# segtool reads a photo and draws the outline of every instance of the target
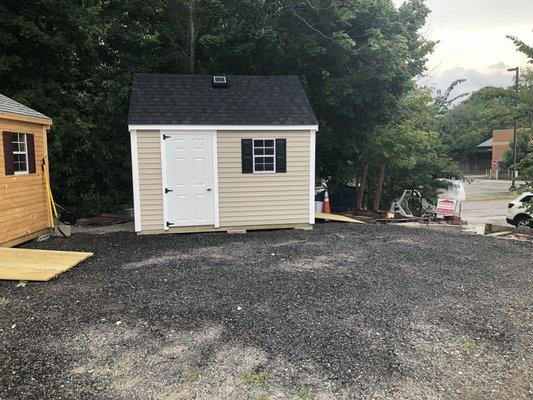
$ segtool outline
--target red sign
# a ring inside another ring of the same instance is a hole
[[[456,205],[456,200],[448,199],[439,199],[439,200],[437,204],[436,213],[439,215],[449,216],[453,216],[455,215]]]
[[[495,161],[492,161],[491,165],[494,167],[498,167],[499,165],[499,161],[497,160],[493,160]]]

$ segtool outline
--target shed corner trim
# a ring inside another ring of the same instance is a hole
[[[140,191],[139,173],[138,158],[138,149],[137,134],[137,130],[130,129],[131,154],[132,166],[133,195],[134,209],[134,227],[136,232],[140,232],[142,228],[141,224]]]

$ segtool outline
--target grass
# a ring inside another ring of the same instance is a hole
[[[198,381],[200,378],[200,372],[198,371],[188,371],[183,374],[183,380],[187,382],[193,383]]]
[[[467,342],[463,344],[463,349],[467,352],[469,353],[477,349],[478,347],[475,343],[469,342]]]
[[[259,387],[264,386],[267,380],[267,373],[263,371],[261,372],[256,373],[254,372],[250,372],[245,374],[244,379],[247,384]]]
[[[475,195],[467,196],[465,201],[467,202],[472,201],[480,201],[501,200],[513,200],[520,195],[516,192],[512,192],[510,193],[499,193],[495,194]]]
[[[307,389],[300,389],[298,392],[298,397],[303,400],[307,400],[311,399],[311,395],[309,390]]]

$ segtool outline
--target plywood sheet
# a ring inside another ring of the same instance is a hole
[[[365,222],[351,218],[342,215],[319,213],[315,213],[315,218],[320,220],[333,221],[342,222],[353,223],[362,224]]]
[[[68,270],[93,255],[93,253],[83,252],[55,251],[13,248],[0,248],[0,280],[16,280],[39,281],[47,281]]]

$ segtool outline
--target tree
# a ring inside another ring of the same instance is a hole
[[[437,178],[462,178],[458,164],[446,155],[446,148],[437,131],[439,124],[439,111],[441,104],[433,98],[431,92],[426,89],[414,89],[400,101],[399,111],[390,123],[379,127],[369,141],[368,152],[364,157],[373,165],[386,164],[387,170],[384,185],[384,203],[389,204],[392,199],[401,195],[404,190],[412,190],[420,192],[422,197],[429,200],[435,200],[438,185]],[[377,180],[374,174],[373,180]]]
[[[448,110],[442,117],[441,121],[440,132],[443,142],[447,147],[449,153],[455,160],[465,162],[475,154],[476,146],[486,140],[492,137],[493,131],[497,129],[504,129],[513,126],[514,117],[512,100],[506,96],[494,96],[493,88],[483,88],[471,94],[469,98],[458,105]]]
[[[354,178],[366,143],[375,127],[388,121],[395,113],[398,100],[414,86],[413,78],[424,70],[426,55],[433,49],[433,43],[425,40],[419,33],[429,11],[421,0],[408,1],[397,10],[389,0],[372,1],[364,0],[277,0],[266,2],[254,2],[243,0],[197,2],[198,20],[198,61],[200,70],[209,73],[291,74],[300,76],[320,121],[320,132],[317,139],[317,172],[321,177],[338,182],[347,182]]]
[[[167,29],[181,14],[181,9],[170,8],[165,0],[118,0],[79,2],[52,0],[31,1],[21,0],[8,0],[0,4],[0,35],[5,43],[0,56],[0,91],[52,117],[54,123],[49,135],[49,149],[52,184],[56,200],[65,205],[71,206],[85,214],[97,213],[131,201],[131,175],[129,163],[129,140],[126,128],[127,106],[133,73],[166,70],[170,72],[181,72],[187,64],[173,30]]]
[[[96,213],[131,201],[129,142],[126,126],[128,100],[133,74],[139,72],[230,74],[292,74],[301,78],[320,122],[318,141],[318,174],[333,181],[346,182],[354,178],[365,147],[376,127],[394,119],[399,101],[414,85],[413,78],[424,70],[427,55],[434,46],[419,33],[429,12],[422,0],[409,0],[396,10],[391,0],[117,0],[73,2],[62,0],[4,0],[0,5],[0,35],[3,45],[0,55],[0,91],[52,117],[55,123],[50,132],[50,161],[53,189],[57,200],[84,213]]]
[[[529,154],[533,152],[533,130],[529,129],[520,129],[517,134],[517,163],[519,163],[522,159],[526,158]],[[503,155],[502,158],[503,163],[508,166],[511,166],[513,162],[513,150],[512,146],[510,146]]]

